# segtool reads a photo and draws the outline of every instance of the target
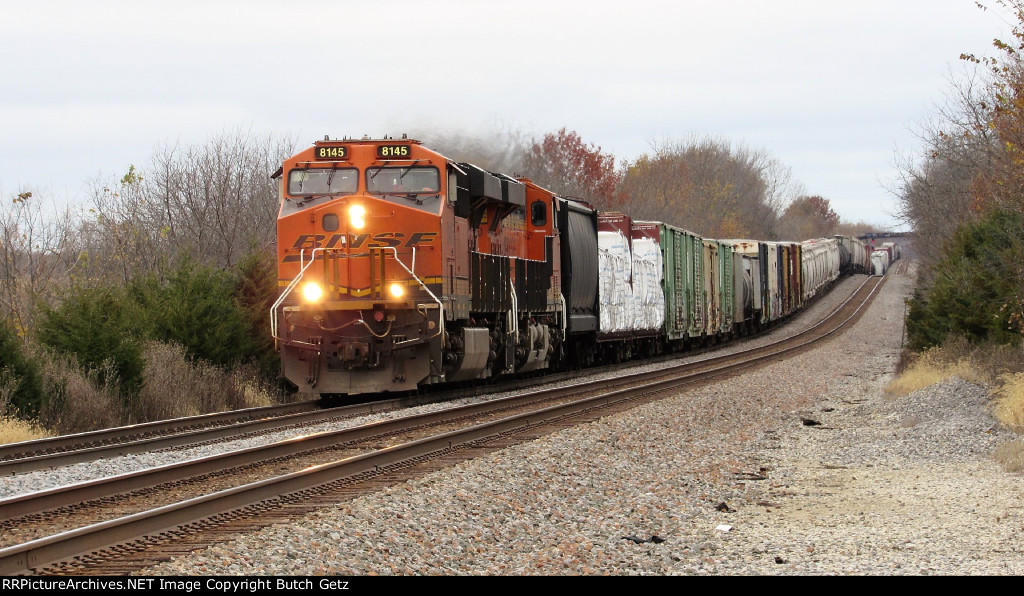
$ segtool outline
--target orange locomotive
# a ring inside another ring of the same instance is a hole
[[[322,140],[285,161],[279,173],[281,201],[278,223],[278,278],[283,290],[271,313],[273,333],[281,353],[283,375],[305,393],[348,394],[410,390],[425,384],[486,378],[499,374],[538,370],[558,365],[570,317],[562,287],[561,252],[556,226],[557,210],[569,212],[568,202],[525,180],[517,180],[451,160],[410,139]],[[585,328],[594,312],[596,293],[584,288],[577,323]],[[575,219],[589,218],[593,212],[577,206]]]

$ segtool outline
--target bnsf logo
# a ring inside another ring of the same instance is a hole
[[[319,234],[300,235],[291,248],[297,251],[324,248],[330,249],[341,248],[357,249],[361,248],[410,247],[431,243],[439,233],[433,232],[416,232],[409,235],[399,232],[385,232],[376,234],[334,234],[330,236]],[[300,261],[300,255],[291,255],[284,258],[282,262]]]

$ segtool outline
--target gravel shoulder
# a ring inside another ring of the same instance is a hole
[[[988,455],[997,443],[1015,438],[988,416],[986,389],[955,379],[892,401],[883,395],[899,357],[905,296],[912,290],[912,276],[893,276],[857,327],[813,351],[761,370],[537,439],[321,510],[285,526],[276,526],[146,569],[145,574],[282,575],[555,575],[1024,574],[1024,489],[1020,477],[1003,472]]]

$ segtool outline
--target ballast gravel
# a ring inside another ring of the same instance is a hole
[[[901,350],[904,298],[913,289],[911,275],[891,275],[879,297],[855,328],[812,351],[766,368],[496,452],[331,507],[146,569],[147,574],[194,575],[559,575],[1024,574],[1024,487],[1019,476],[1006,473],[989,456],[995,446],[1017,437],[999,427],[989,413],[987,389],[954,379],[897,399],[886,398],[882,389],[891,381]]]
[[[203,458],[228,452],[266,445],[304,435],[339,431],[354,426],[404,416],[434,411],[454,406],[509,397],[510,393],[492,393],[486,395],[351,418],[271,432],[265,432],[228,440],[221,440],[203,444],[106,458],[95,461],[6,476],[0,483],[0,500],[38,491],[120,475],[179,462]],[[746,342],[727,344],[716,350],[715,354],[729,353],[766,344],[781,336],[788,336],[804,330],[823,318],[842,303],[864,280],[865,275],[845,279],[836,290],[823,296],[802,314],[782,327],[777,328]],[[593,378],[648,372],[660,369],[664,365],[648,364],[627,367],[618,373],[604,373]],[[712,357],[706,353],[681,357],[682,362]],[[549,384],[553,386],[571,384],[572,380]]]

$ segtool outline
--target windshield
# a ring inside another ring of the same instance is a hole
[[[358,180],[358,171],[353,168],[330,169],[326,168],[315,168],[317,169],[293,170],[289,173],[288,184],[288,195],[315,195],[338,194],[351,194],[356,192]]]
[[[388,167],[368,168],[367,173],[367,192],[382,195],[384,199],[392,202],[409,205],[425,211],[437,213],[440,207],[440,181],[439,172],[436,167],[416,166]]]
[[[438,170],[433,167],[382,167],[368,169],[367,191],[371,193],[436,193],[440,190]]]

